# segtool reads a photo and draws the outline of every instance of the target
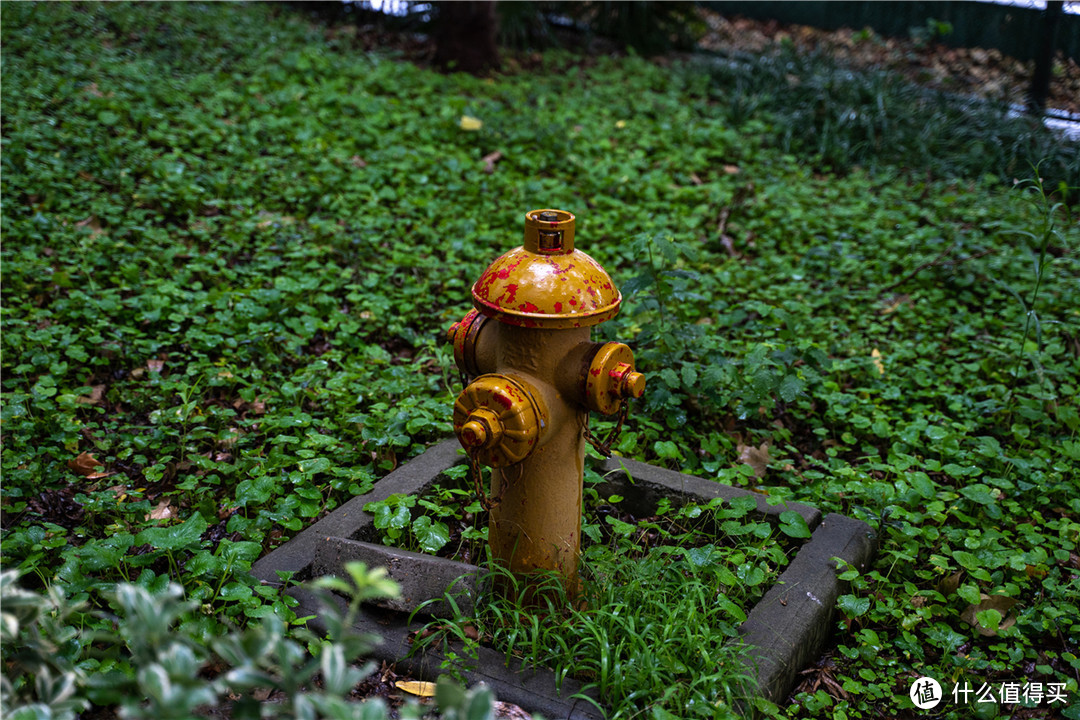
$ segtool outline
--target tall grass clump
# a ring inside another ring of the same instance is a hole
[[[568,590],[557,574],[519,577],[489,561],[484,593],[475,617],[459,617],[455,623],[437,622],[426,642],[462,641],[475,652],[476,637],[530,667],[551,667],[559,683],[569,676],[583,683],[584,692],[594,691],[607,718],[632,718],[645,711],[658,718],[731,718],[762,701],[753,699],[752,669],[737,633],[748,612],[787,563],[787,543],[777,542],[778,531],[765,521],[748,518],[756,505],[744,498],[725,507],[720,501],[672,509],[666,501],[657,517],[632,524],[606,514],[604,523],[587,522],[582,526],[585,538],[579,587]],[[469,662],[448,645],[443,651],[454,661]],[[804,534],[782,525],[780,530],[801,538]],[[471,644],[467,626],[476,628]]]
[[[917,86],[898,74],[881,69],[852,71],[822,53],[800,54],[788,46],[777,53],[734,61],[719,61],[712,63],[713,93],[736,119],[757,111],[771,115],[777,143],[786,152],[813,155],[822,166],[840,172],[859,166],[872,170],[894,166],[943,178],[956,177],[977,178],[989,173],[1005,181],[1029,178],[1037,163],[1050,191],[1080,184],[1080,144],[1068,140],[1044,126],[1038,118],[1016,114],[1007,103],[966,98]]]

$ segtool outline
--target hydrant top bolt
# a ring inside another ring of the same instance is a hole
[[[539,219],[546,222],[558,222],[558,212],[547,210],[549,211],[544,211],[539,214]]]

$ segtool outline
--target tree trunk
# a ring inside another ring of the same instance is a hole
[[[1063,10],[1063,0],[1049,0],[1046,8],[1043,12],[1042,22],[1032,82],[1029,92],[1028,109],[1034,113],[1040,113],[1044,110],[1049,91],[1058,26]]]
[[[476,75],[501,66],[496,42],[497,20],[494,1],[464,1],[460,2],[435,2],[438,14],[435,35],[435,64],[446,70],[467,72]]]

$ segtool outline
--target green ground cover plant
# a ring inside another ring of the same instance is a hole
[[[176,629],[197,642],[272,616],[294,625],[288,598],[250,577],[251,562],[449,433],[457,373],[441,336],[469,305],[469,287],[493,258],[520,242],[521,213],[539,206],[570,208],[579,218],[579,242],[624,288],[624,311],[596,335],[631,343],[649,384],[616,448],[624,455],[866,519],[882,540],[876,565],[849,578],[826,656],[793,697],[770,711],[782,717],[883,717],[909,711],[908,687],[919,675],[974,685],[1022,681],[1061,684],[1066,702],[944,703],[940,717],[1077,716],[1080,631],[1080,414],[1080,272],[1077,223],[1057,175],[960,172],[957,166],[905,167],[914,150],[838,168],[824,146],[792,142],[792,120],[708,65],[545,53],[535,70],[483,79],[443,74],[356,47],[349,33],[314,25],[279,5],[6,4],[2,29],[2,411],[2,561],[34,593],[60,588],[74,603],[102,611],[120,582],[159,592],[175,582],[195,606],[177,617]],[[77,640],[64,652],[89,675],[105,671],[89,644]],[[104,629],[104,621],[89,611],[68,622]]]

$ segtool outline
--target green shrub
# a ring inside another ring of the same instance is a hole
[[[271,614],[244,630],[233,630],[208,642],[183,628],[182,617],[198,610],[196,603],[184,600],[180,587],[172,584],[155,593],[137,585],[120,583],[112,594],[114,632],[79,630],[73,620],[83,609],[54,587],[44,595],[20,588],[15,570],[0,573],[4,675],[0,687],[0,709],[6,717],[23,720],[48,718],[71,719],[91,704],[119,704],[121,717],[130,719],[189,718],[217,709],[235,718],[328,718],[338,720],[380,720],[389,716],[381,699],[347,702],[350,691],[375,669],[373,664],[353,665],[379,642],[376,636],[356,633],[351,627],[362,602],[397,595],[398,589],[382,569],[369,570],[359,563],[348,564],[349,580],[326,577],[311,586],[320,594],[319,618],[330,632],[326,641],[305,628],[289,631],[279,617]],[[483,685],[468,692],[441,677],[436,698],[443,717],[494,718],[493,696]],[[258,702],[255,691],[276,691],[274,702]],[[420,718],[421,710],[415,705],[403,709],[402,717]],[[215,677],[206,676],[218,658],[227,666]],[[348,601],[343,604],[329,594],[331,590],[342,594]],[[105,660],[94,648],[105,648]]]

